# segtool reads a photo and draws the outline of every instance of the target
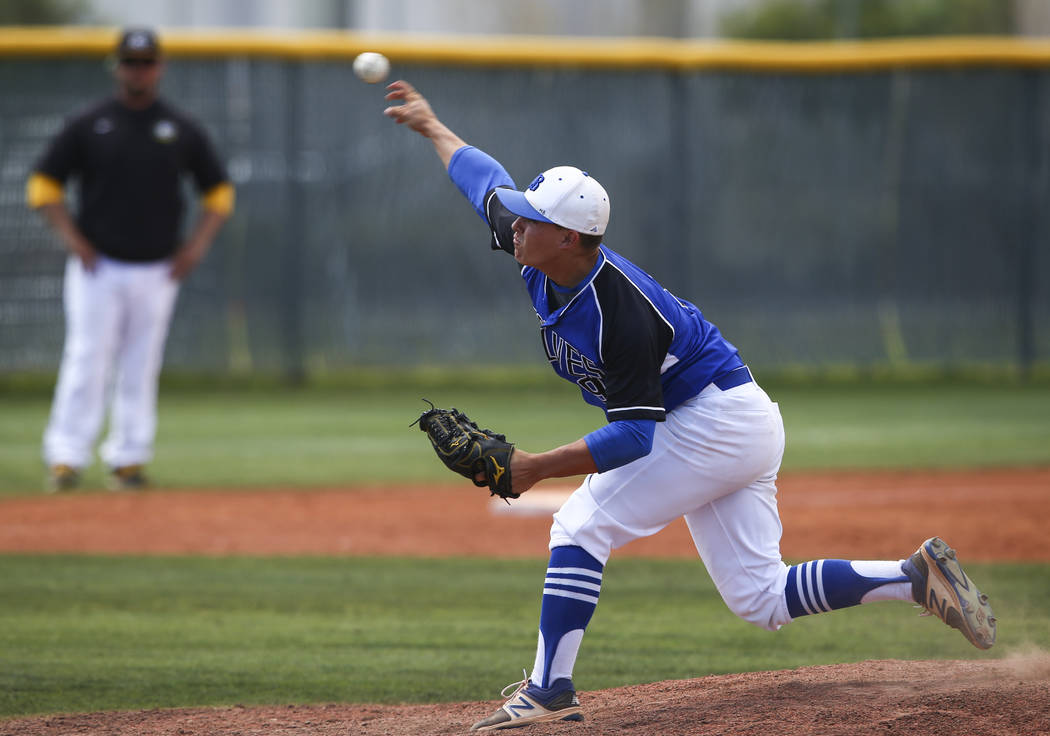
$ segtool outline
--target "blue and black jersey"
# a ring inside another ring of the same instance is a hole
[[[722,337],[716,326],[706,320],[697,307],[672,295],[647,273],[603,244],[597,263],[586,279],[567,293],[553,284],[541,271],[527,266],[520,269],[541,325],[543,344],[549,361],[558,375],[579,385],[585,401],[605,410],[609,420],[646,418],[658,420],[719,377],[743,365],[736,348]],[[512,178],[496,160],[470,145],[455,152],[449,165],[449,175],[492,230],[492,247],[513,253],[511,226],[516,216],[506,210],[492,192],[497,186],[515,187]]]
[[[585,401],[603,409],[609,422],[622,420],[663,421],[667,413],[699,393],[705,386],[743,365],[737,351],[692,303],[676,298],[646,272],[603,244],[594,268],[582,282],[569,289],[560,288],[539,270],[525,265],[520,271],[541,324],[542,343],[555,373],[578,386]],[[504,208],[494,193],[495,188],[516,186],[506,170],[488,154],[468,145],[454,152],[448,167],[450,177],[491,229],[491,247],[513,254],[513,222],[517,217]]]

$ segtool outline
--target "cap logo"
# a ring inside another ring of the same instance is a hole
[[[148,36],[146,34],[138,33],[130,34],[127,40],[127,46],[131,49],[139,50],[138,49],[148,48],[150,44]]]
[[[545,180],[543,174],[539,174],[531,183],[528,188],[531,191],[536,191],[541,183]]]

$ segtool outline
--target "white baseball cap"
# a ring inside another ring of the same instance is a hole
[[[586,234],[604,235],[609,220],[610,204],[607,192],[596,180],[580,169],[570,166],[558,166],[545,171],[535,178],[526,190],[521,192],[505,188],[497,188],[495,192],[502,204],[513,214],[529,219],[551,223]]]

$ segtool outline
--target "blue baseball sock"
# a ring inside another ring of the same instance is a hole
[[[877,600],[911,600],[909,578],[901,571],[900,561],[867,562],[828,559],[807,562],[789,568],[785,596],[789,614],[792,618],[839,609]]]
[[[602,581],[603,565],[579,546],[565,546],[552,549],[545,580],[541,609],[537,654],[530,681],[535,687],[548,688],[557,680],[564,678],[570,679],[583,635],[596,607]]]

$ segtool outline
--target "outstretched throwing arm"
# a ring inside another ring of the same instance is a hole
[[[530,453],[518,448],[509,457],[509,472],[499,478],[489,476],[488,468],[469,468],[469,476],[477,483],[493,486],[501,482],[504,489],[497,494],[513,498],[529,489],[536,483],[547,478],[566,477],[596,472],[598,468],[585,440],[581,439],[542,453]],[[469,145],[440,121],[424,96],[405,80],[399,80],[387,85],[386,100],[394,104],[384,109],[384,115],[401,125],[405,125],[431,141],[447,171],[454,154]],[[484,157],[488,163],[475,159],[473,166],[484,173],[474,191],[464,191],[482,218],[487,216],[481,201],[481,195],[506,180],[506,185],[514,185],[500,164],[486,155],[473,149],[478,157]],[[438,456],[444,461],[448,458],[439,451]]]
[[[384,114],[399,124],[405,125],[431,141],[446,170],[455,151],[467,145],[464,141],[441,122],[433,111],[428,101],[407,81],[399,80],[387,85],[386,100],[394,102],[399,100],[401,104],[392,105],[384,110]]]

